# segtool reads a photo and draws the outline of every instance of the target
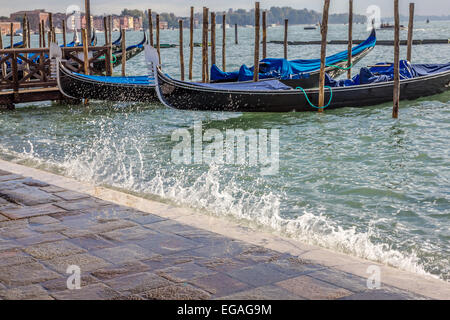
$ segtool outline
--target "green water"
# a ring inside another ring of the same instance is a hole
[[[190,112],[167,109],[159,104],[133,104],[92,102],[89,107],[42,104],[21,106],[15,111],[0,113],[0,150],[2,157],[54,171],[86,181],[113,186],[166,201],[199,209],[203,213],[229,217],[258,225],[303,241],[420,273],[429,273],[446,280],[450,279],[450,159],[448,142],[450,125],[450,92],[414,101],[402,102],[398,121],[391,118],[391,104],[355,109],[328,110],[324,113],[223,113]],[[192,129],[195,121],[202,121],[203,129],[217,129],[224,133],[227,129],[279,129],[279,173],[271,176],[260,176],[260,168],[246,165],[179,165],[171,162],[171,153],[176,143],[170,140],[174,130],[182,128]],[[232,70],[244,63],[252,65],[252,43],[254,28],[240,28],[240,45],[234,45],[234,30],[228,29],[227,70]],[[450,45],[414,46],[413,62],[447,63],[450,56]],[[415,38],[448,38],[450,24],[433,22],[428,25],[416,24]],[[163,70],[176,78],[179,74],[178,48],[162,50]],[[379,46],[355,67],[392,60],[393,48]],[[290,46],[289,58],[318,58],[319,46]],[[302,26],[291,26],[290,40],[319,40],[319,31],[304,31]],[[148,73],[141,54],[127,64],[127,73],[139,75]],[[330,39],[346,39],[346,26],[330,25]],[[164,30],[161,35],[163,43],[177,43],[178,30]],[[269,28],[268,39],[282,39],[283,28]],[[355,38],[364,39],[368,34],[363,25],[355,25]],[[268,45],[269,56],[282,56],[282,46]],[[194,75],[200,76],[200,48],[196,48]],[[140,33],[127,33],[127,39],[130,45],[140,39]],[[378,31],[378,39],[392,39],[392,31]],[[343,50],[346,46],[328,46],[328,55]],[[200,34],[197,30],[195,42],[200,42]]]

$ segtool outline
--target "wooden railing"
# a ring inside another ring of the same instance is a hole
[[[53,79],[50,74],[50,67],[49,48],[21,48],[17,49],[0,49],[0,91],[12,91],[17,92],[21,89],[34,88],[40,88],[57,87],[56,79]],[[112,71],[112,64],[110,59],[104,57],[111,57],[111,46],[100,46],[98,47],[89,47],[89,74],[102,74],[111,75]],[[75,72],[82,73],[86,73],[83,60],[83,47],[62,47],[63,59],[67,68]]]

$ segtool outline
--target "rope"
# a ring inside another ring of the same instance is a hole
[[[117,60],[116,56],[114,55],[116,54],[112,54],[112,56],[113,60],[110,62],[114,64]],[[105,58],[104,54],[103,56],[101,56],[97,59],[105,59]]]
[[[330,91],[330,98],[328,102],[325,106],[321,107],[318,107],[312,104],[309,99],[305,90],[301,87],[296,87],[296,89],[301,89],[304,94],[306,98],[307,101],[311,107],[318,109],[323,109],[327,107],[331,104],[332,98],[332,88],[328,86],[325,86],[326,89],[327,87]]]
[[[353,63],[351,63],[350,66],[346,67],[346,68],[338,66],[339,65],[332,65],[326,64],[327,67],[332,67],[343,70],[348,70],[352,68],[353,67]],[[343,62],[347,61],[349,60],[343,60]]]

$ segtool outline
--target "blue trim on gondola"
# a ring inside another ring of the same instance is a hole
[[[86,75],[78,73],[73,72],[73,74],[88,80],[91,80],[104,83],[117,84],[141,85],[155,85],[155,82],[153,77],[149,76],[136,76],[120,77],[100,76],[90,75]]]

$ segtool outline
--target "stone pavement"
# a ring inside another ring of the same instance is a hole
[[[231,238],[156,215],[115,204],[81,193],[69,190],[27,177],[0,170],[0,299],[279,299],[421,299],[426,297],[383,284],[380,290],[368,290],[365,278],[285,253]],[[79,266],[81,271],[81,290],[67,290],[67,267],[73,265]]]

